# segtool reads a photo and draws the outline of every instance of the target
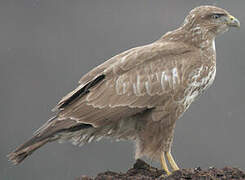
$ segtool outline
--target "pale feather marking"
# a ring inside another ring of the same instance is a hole
[[[116,81],[116,92],[119,96],[121,94],[120,91],[120,81],[119,83],[120,79],[120,76]]]
[[[123,94],[127,93],[126,92],[126,88],[127,86],[125,82],[123,84]]]
[[[137,86],[136,90],[139,95],[141,94],[140,87],[140,75],[137,75]]]
[[[166,80],[166,74],[164,70],[161,75],[161,84],[163,90],[164,88],[164,80]]]
[[[133,88],[134,94],[137,95],[137,92],[135,83],[132,84]]]
[[[216,51],[215,42],[215,40],[213,40],[212,43],[212,47],[214,51]]]
[[[173,80],[173,84],[176,84],[176,79],[178,79],[178,75],[177,68],[173,68],[172,72]]]
[[[151,95],[150,87],[149,86],[149,82],[147,81],[146,80],[145,85],[146,91],[148,95]]]

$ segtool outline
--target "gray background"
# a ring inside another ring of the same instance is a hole
[[[22,164],[18,166],[13,166],[6,160],[6,154],[30,137],[33,131],[43,124],[47,119],[53,115],[50,110],[63,95],[75,88],[80,77],[92,68],[120,52],[133,47],[149,43],[157,39],[166,32],[179,26],[191,8],[199,5],[211,3],[213,1],[195,0],[68,0],[0,0],[0,98],[1,102],[0,115],[1,122],[0,129],[0,179],[9,180],[21,179],[25,180],[62,179],[73,179],[83,174],[92,175],[108,169],[118,171],[124,171],[131,167],[134,161],[134,145],[129,142],[112,143],[108,140],[90,144],[80,148],[69,144],[52,143],[42,148]],[[244,151],[245,147],[244,141],[245,83],[245,40],[243,23],[245,19],[245,0],[221,0],[215,1],[217,5],[227,9],[235,16],[239,18],[242,26],[239,30],[234,29],[217,38],[216,42],[217,56],[217,76],[214,84],[198,101],[194,102],[188,111],[177,123],[173,149],[173,153],[180,167],[206,167],[213,166],[222,167],[229,165],[245,169]],[[152,164],[159,167],[157,163]]]

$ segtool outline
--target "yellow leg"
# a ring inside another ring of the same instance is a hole
[[[171,173],[168,169],[168,168],[165,157],[165,153],[162,153],[161,156],[161,164],[163,169],[167,174],[168,175],[172,174]]]
[[[171,167],[174,171],[179,170],[179,168],[174,160],[174,158],[172,156],[170,151],[168,151],[167,153],[166,151],[166,156],[169,163]]]

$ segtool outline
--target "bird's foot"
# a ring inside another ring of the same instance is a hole
[[[179,170],[179,168],[173,158],[170,151],[166,152],[163,152],[161,156],[161,164],[164,171],[166,172],[167,176],[171,174],[171,171],[169,171],[166,160],[165,156],[166,156],[172,170],[174,171]],[[161,176],[165,177],[165,175],[160,176],[163,177]]]

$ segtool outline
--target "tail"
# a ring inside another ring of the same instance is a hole
[[[13,152],[12,152],[7,156],[9,159],[11,161],[16,165],[20,163],[27,157],[30,155],[36,150],[44,145],[48,142],[50,141],[49,138],[40,139],[40,137],[35,136],[20,146]]]
[[[26,157],[30,156],[33,152],[41,147],[47,143],[50,142],[54,141],[58,139],[65,133],[70,133],[81,130],[82,129],[86,129],[92,127],[92,126],[88,124],[78,123],[74,120],[68,119],[60,120],[55,117],[48,121],[40,128],[35,132],[33,137],[29,140],[20,146],[14,151],[8,155],[7,156],[9,159],[11,161],[16,165],[22,162]]]

